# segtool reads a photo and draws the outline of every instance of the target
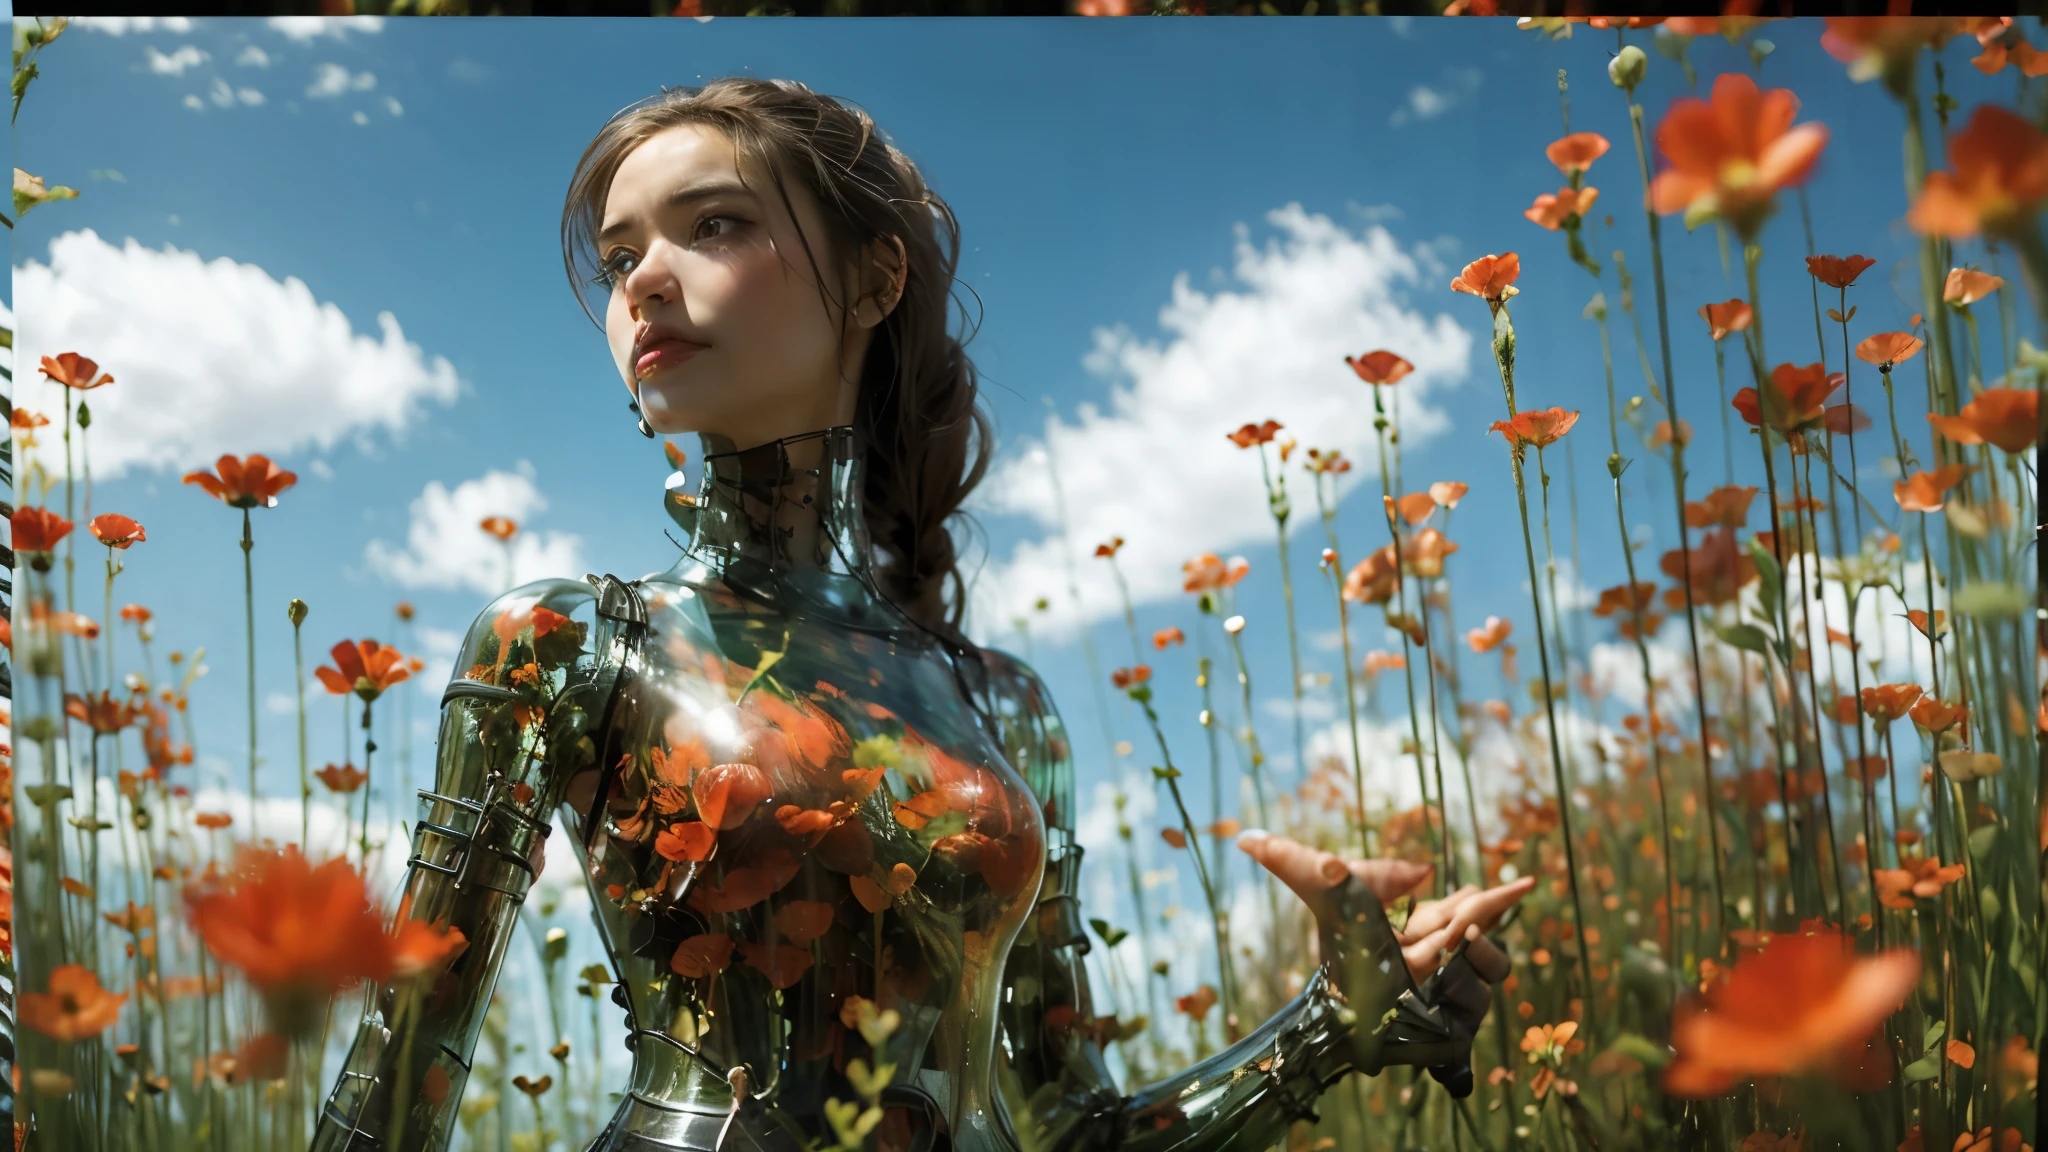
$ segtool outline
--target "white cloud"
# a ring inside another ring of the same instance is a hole
[[[522,459],[514,472],[494,471],[459,484],[451,491],[439,481],[429,482],[410,506],[410,521],[404,547],[373,539],[364,550],[367,564],[391,580],[409,587],[468,588],[490,595],[533,580],[548,577],[581,578],[586,573],[580,536],[557,532],[536,532],[525,526],[531,515],[549,506],[535,483],[534,466]],[[491,516],[506,516],[522,526],[510,541],[509,568],[507,546],[481,530],[480,521]]]
[[[368,115],[358,109],[351,114],[351,118],[353,122],[359,125],[366,125],[369,121]]]
[[[209,59],[209,54],[190,44],[179,45],[173,53],[166,54],[153,47],[145,48],[145,58],[151,72],[163,75],[181,75],[189,68],[197,66]]]
[[[407,341],[394,314],[378,314],[381,339],[357,333],[337,306],[319,302],[305,283],[292,276],[280,283],[262,268],[222,258],[207,262],[190,250],[144,248],[132,238],[117,248],[88,229],[64,234],[51,241],[48,265],[31,260],[15,268],[15,290],[25,303],[21,316],[22,363],[35,365],[41,356],[76,351],[93,359],[118,382],[93,393],[93,467],[109,479],[134,468],[178,470],[206,466],[223,453],[325,451],[346,440],[365,446],[374,428],[400,434],[425,402],[453,403],[461,386],[452,364]],[[17,378],[15,400],[31,410],[60,411],[56,387],[35,371]]]
[[[395,117],[402,116],[404,111],[402,104],[394,97],[387,96],[383,98],[383,103],[389,113]]]
[[[236,58],[235,63],[244,66],[268,67],[271,62],[270,56],[259,46],[252,43],[246,46]]]
[[[264,94],[258,90],[247,87],[243,87],[236,90],[237,98],[246,105],[259,105],[265,102]]]
[[[976,621],[1004,622],[1025,614],[1055,642],[1080,625],[1121,611],[1110,580],[1083,579],[1079,609],[1068,596],[1052,596],[1049,612],[1032,614],[1032,601],[1067,586],[1066,549],[1083,565],[1095,544],[1120,534],[1127,539],[1119,559],[1136,604],[1182,595],[1180,564],[1200,552],[1222,553],[1270,540],[1272,525],[1260,487],[1258,462],[1224,435],[1245,422],[1275,418],[1307,445],[1339,449],[1357,462],[1350,478],[1376,474],[1373,415],[1367,392],[1342,359],[1381,347],[1396,349],[1417,367],[1403,383],[1403,436],[1413,445],[1445,429],[1448,419],[1429,403],[1438,388],[1465,375],[1475,339],[1445,313],[1431,318],[1401,302],[1401,287],[1421,284],[1416,261],[1376,224],[1357,234],[1291,203],[1266,215],[1281,235],[1259,248],[1238,225],[1234,272],[1242,288],[1207,294],[1194,290],[1182,272],[1159,316],[1164,342],[1142,341],[1123,328],[1100,330],[1084,365],[1100,376],[1117,377],[1105,408],[1083,404],[1075,421],[1051,417],[1039,438],[1011,448],[977,493],[975,512],[1028,516],[1045,532],[987,566],[974,585]],[[1299,506],[1312,500],[1304,474],[1294,471],[1291,493]],[[1056,470],[1069,525],[1062,541],[1052,474]]]
[[[447,63],[447,73],[451,79],[467,83],[482,83],[496,74],[488,65],[464,56],[456,56]]]
[[[189,33],[193,27],[191,18],[178,16],[160,17],[136,16],[81,16],[69,18],[69,25],[111,35],[123,35],[131,31],[138,32],[158,31],[175,34]]]
[[[331,98],[353,90],[361,91],[373,88],[376,83],[375,74],[366,72],[351,74],[345,66],[329,62],[319,65],[314,82],[306,88],[305,95],[310,98]]]
[[[385,18],[377,16],[332,17],[310,16],[278,16],[267,19],[269,27],[296,42],[304,44],[324,35],[344,40],[350,32],[372,34],[381,32]]]
[[[438,701],[448,681],[453,677],[455,661],[460,649],[463,636],[460,632],[424,625],[417,627],[418,639],[424,647],[424,652],[420,653],[426,665],[422,672],[414,677],[422,694]]]
[[[197,110],[203,110],[205,106],[204,102],[200,97],[195,94],[188,93],[183,98],[182,103],[184,107]]]
[[[231,106],[234,102],[233,88],[223,79],[215,77],[210,87],[209,97],[216,106],[224,107]]]
[[[1461,105],[1470,94],[1477,91],[1483,78],[1481,70],[1474,68],[1447,68],[1445,72],[1445,83],[1437,86],[1417,85],[1411,89],[1405,102],[1390,113],[1389,124],[1399,126],[1409,122],[1435,118]]]

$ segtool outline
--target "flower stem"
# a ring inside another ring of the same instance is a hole
[[[253,600],[253,568],[251,555],[253,547],[249,508],[243,508],[243,530],[240,545],[244,555],[245,581],[245,618],[248,668],[247,703],[249,734],[249,790],[252,831],[256,817],[257,791],[257,723],[255,649]]]

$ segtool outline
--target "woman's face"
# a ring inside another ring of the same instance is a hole
[[[739,448],[852,421],[858,369],[873,331],[897,299],[884,269],[855,286],[852,269],[830,251],[822,216],[810,192],[792,180],[787,186],[812,252],[806,250],[767,173],[747,165],[745,186],[732,142],[717,129],[685,124],[650,137],[625,157],[612,180],[597,240],[599,269],[613,278],[606,310],[607,342],[629,391],[635,392],[645,421],[658,433],[703,432],[726,436]],[[842,339],[836,306],[828,310],[810,263],[814,255],[835,301],[881,288],[878,300],[862,302]],[[636,345],[648,325],[668,329],[677,339],[642,350]]]

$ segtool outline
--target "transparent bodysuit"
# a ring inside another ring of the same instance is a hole
[[[1325,1087],[1361,1065],[1345,1000],[1320,970],[1296,999],[1231,1047],[1161,1083],[1127,1095],[1106,1068],[1084,969],[1068,743],[1044,687],[1023,664],[998,652],[961,652],[912,623],[874,587],[861,509],[859,449],[845,427],[737,452],[708,436],[699,495],[677,498],[693,538],[674,568],[628,585],[611,577],[533,582],[499,598],[471,626],[443,703],[436,785],[423,793],[402,901],[408,915],[461,929],[469,946],[431,982],[374,989],[354,1046],[321,1114],[314,1149],[447,1148],[484,1014],[521,904],[547,850],[579,855],[626,1016],[633,1067],[619,1107],[592,1150],[797,1149],[834,1142],[825,1111],[860,1095],[849,1075],[887,1071],[870,1145],[892,1152],[1036,1148],[1251,1149],[1272,1145]],[[823,449],[818,468],[792,468],[789,446]],[[548,844],[552,811],[574,842]]]

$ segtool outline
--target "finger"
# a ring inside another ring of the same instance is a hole
[[[1440,966],[1443,951],[1451,946],[1457,938],[1452,926],[1448,925],[1403,945],[1403,955],[1411,972],[1418,983],[1424,980]]]
[[[1411,893],[1426,881],[1433,872],[1434,864],[1392,859],[1352,859],[1345,861],[1350,871],[1368,886],[1383,904],[1390,904],[1401,897]]]
[[[1529,876],[1485,891],[1472,898],[1471,903],[1474,909],[1473,921],[1484,931],[1493,928],[1505,912],[1532,890],[1535,884],[1535,877]]]
[[[1474,925],[1466,931],[1467,945],[1465,955],[1479,976],[1489,984],[1497,984],[1504,979],[1511,967],[1509,957]]]
[[[1463,904],[1477,895],[1479,890],[1470,885],[1465,885],[1443,898],[1418,905],[1402,930],[1404,936],[1414,937],[1436,931],[1450,922]]]
[[[1268,834],[1252,828],[1240,834],[1237,841],[1238,847],[1256,860],[1312,907],[1318,906],[1324,899],[1328,890],[1346,875],[1343,862],[1332,853],[1312,848],[1286,837]]]

